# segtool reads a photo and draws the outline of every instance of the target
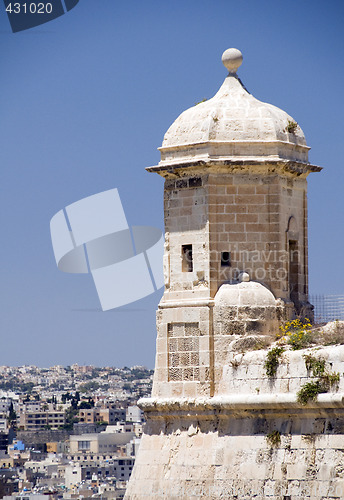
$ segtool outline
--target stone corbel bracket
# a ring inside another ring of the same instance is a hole
[[[225,173],[231,173],[250,170],[251,168],[256,173],[275,173],[275,172],[306,177],[310,172],[320,172],[322,167],[303,162],[285,159],[258,159],[254,160],[250,158],[244,159],[236,159],[226,160],[220,159],[190,160],[146,167],[147,172],[155,172],[167,178],[198,173],[200,168],[204,170],[204,173],[210,172]]]

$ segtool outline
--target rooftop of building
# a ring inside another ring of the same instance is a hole
[[[219,162],[252,161],[257,163],[269,161],[296,162],[308,166],[308,153],[309,149],[303,132],[299,124],[289,114],[275,106],[258,100],[248,92],[238,76],[237,71],[244,59],[239,49],[229,48],[222,54],[222,61],[229,73],[215,96],[208,100],[199,103],[183,112],[168,129],[164,137],[163,144],[159,149],[161,153],[161,161],[157,167],[148,167],[148,171],[161,171],[165,168],[181,165],[185,166],[199,162],[210,163]]]

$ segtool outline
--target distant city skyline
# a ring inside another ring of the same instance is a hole
[[[2,255],[0,365],[62,365],[127,366],[144,365],[153,369],[155,350],[155,312],[163,290],[132,304],[102,313],[92,282],[86,275],[66,275],[56,268],[49,232],[49,220],[58,211],[76,200],[118,187],[129,224],[163,228],[163,181],[157,174],[147,174],[144,168],[158,163],[163,134],[182,111],[215,94],[227,74],[221,62],[221,53],[230,46],[242,50],[244,59],[238,73],[246,88],[257,98],[282,108],[299,123],[311,148],[310,162],[325,169],[308,177],[310,294],[344,294],[343,243],[343,199],[344,171],[340,162],[343,101],[341,97],[344,78],[342,28],[344,5],[340,2],[289,2],[285,4],[264,0],[256,2],[197,1],[165,3],[155,1],[126,3],[109,0],[83,0],[66,15],[39,27],[17,33],[11,32],[4,5],[0,4],[1,89],[0,106],[0,156],[3,175],[1,201]]]

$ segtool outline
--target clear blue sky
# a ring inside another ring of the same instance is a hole
[[[155,351],[155,312],[161,292],[128,306],[104,313],[100,309],[91,276],[66,274],[57,270],[51,248],[49,221],[58,210],[79,199],[114,187],[118,188],[130,224],[163,227],[163,181],[158,175],[146,173],[145,167],[159,162],[158,148],[166,130],[182,111],[216,92],[227,74],[220,61],[222,52],[229,47],[238,47],[245,57],[239,75],[253,96],[284,109],[299,122],[311,147],[310,162],[324,167],[323,173],[309,175],[310,292],[344,294],[343,247],[343,147],[344,5],[342,1],[208,0],[141,1],[81,0],[75,8],[60,18],[34,29],[12,34],[2,1],[0,5],[0,62],[1,266],[1,300],[0,365],[36,364],[42,366],[71,363],[119,366],[141,364],[153,367]]]

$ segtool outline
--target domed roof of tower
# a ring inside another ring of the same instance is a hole
[[[228,74],[219,90],[215,96],[190,108],[182,113],[169,128],[166,133],[160,150],[161,154],[160,169],[164,166],[199,161],[207,162],[208,160],[223,161],[231,161],[290,160],[303,163],[308,163],[308,149],[303,131],[294,119],[284,111],[272,105],[259,101],[248,92],[238,77],[236,72],[242,62],[242,53],[236,49],[227,49],[222,56],[222,62],[228,70]]]
[[[247,307],[276,306],[276,301],[274,295],[264,286],[257,282],[247,281],[243,281],[235,284],[222,284],[217,292],[215,296],[215,306],[223,306],[221,307],[236,306]]]

